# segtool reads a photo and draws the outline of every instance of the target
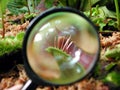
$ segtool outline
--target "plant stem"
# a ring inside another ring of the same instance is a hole
[[[114,0],[115,4],[116,11],[117,21],[117,27],[119,31],[120,29],[120,20],[119,9],[118,0]]]
[[[2,27],[3,31],[2,34],[2,38],[6,37],[5,36],[5,31],[4,22],[4,18],[3,13],[1,13],[2,17]]]
[[[29,2],[28,4],[28,2],[30,1],[26,0],[27,4],[28,13],[30,14]]]
[[[33,0],[32,1],[33,12],[35,13],[35,1]]]

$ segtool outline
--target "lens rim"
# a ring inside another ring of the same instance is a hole
[[[23,46],[22,51],[23,57],[23,61],[25,69],[25,70],[28,76],[34,83],[44,86],[55,86],[68,85],[72,84],[81,80],[85,78],[88,74],[92,72],[95,66],[96,65],[93,65],[90,71],[88,71],[88,72],[84,77],[77,80],[76,81],[65,84],[58,84],[50,82],[48,82],[45,80],[39,77],[33,70],[30,66],[29,61],[28,63],[27,50],[27,46],[29,35],[30,35],[32,30],[34,27],[40,20],[49,15],[57,12],[67,12],[74,13],[81,16],[82,17],[91,24],[93,28],[94,28],[97,35],[98,41],[98,51],[96,55],[96,60],[94,64],[95,64],[96,64],[99,59],[100,55],[100,40],[99,35],[97,31],[97,29],[91,20],[87,17],[81,12],[75,9],[68,7],[63,7],[61,8],[55,8],[49,9],[39,15],[33,19],[30,23],[27,28],[26,33],[23,40]]]

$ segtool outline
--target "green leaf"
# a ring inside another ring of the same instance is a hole
[[[7,5],[8,10],[14,14],[18,14],[16,15],[27,12],[28,11],[27,6],[27,1],[25,0],[10,0]]]
[[[29,13],[37,11],[36,8],[36,7],[40,2],[42,0],[10,0],[7,6],[7,7],[11,13],[12,11],[13,14],[17,14],[18,15],[19,14],[28,12]]]
[[[106,17],[116,18],[116,16],[115,12],[111,11],[106,8],[106,6],[103,6],[98,9],[101,9],[103,11]]]
[[[111,26],[117,28],[117,21],[113,19],[109,19],[108,22],[108,26]]]
[[[112,27],[116,27],[116,20],[115,22],[116,17],[115,13],[111,11],[110,11],[105,7],[107,6],[101,6],[103,7],[95,6],[97,7],[92,7],[91,13],[92,11],[91,17],[90,15],[90,11],[83,12],[95,23],[95,25],[99,27],[100,31],[104,30],[103,29],[103,27],[107,26],[105,25],[110,25],[110,24],[115,26]]]
[[[57,48],[53,47],[49,47],[45,49],[47,50],[46,51],[50,53],[52,55],[53,55],[56,60],[57,60],[58,64],[62,64],[60,63],[69,61],[72,57],[70,55],[63,51]]]
[[[111,72],[107,75],[103,81],[105,82],[109,82],[112,83],[117,86],[120,86],[120,73],[113,71]]]
[[[113,48],[107,48],[106,53],[105,51],[105,56],[108,58],[113,58],[117,60],[120,60],[120,44],[117,45]]]
[[[31,19],[35,17],[37,15],[34,13],[30,13],[32,14],[25,13],[27,14],[24,14],[25,19],[28,19],[26,20],[30,19],[29,20]]]
[[[100,18],[93,18],[92,22],[93,21],[98,27],[99,25],[99,30],[102,31],[104,26],[106,26],[106,23],[104,21],[103,23],[104,19],[99,17]]]
[[[111,69],[117,64],[113,62],[111,63],[109,63],[105,68],[105,70],[109,71]]]
[[[55,0],[45,0],[45,6],[46,8],[50,8],[53,7],[54,1]]]
[[[22,41],[25,34],[25,32],[21,32],[17,34],[15,38],[16,39],[19,41]]]
[[[49,47],[45,49],[47,50],[46,51],[50,53],[54,56],[56,57],[56,56],[69,57],[70,57],[70,55],[63,51],[57,48],[53,47]]]

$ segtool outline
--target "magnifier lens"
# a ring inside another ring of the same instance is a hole
[[[49,14],[43,17],[45,18],[39,18],[40,20],[34,26],[30,31],[29,36],[27,39],[26,51],[27,55],[28,62],[30,66],[36,75],[43,80],[50,83],[57,84],[67,84],[72,83],[83,78],[85,76],[90,72],[96,62],[97,58],[98,58],[99,44],[98,36],[94,27],[86,18],[84,18],[78,14],[73,12],[67,11],[55,11],[57,12],[47,13]]]

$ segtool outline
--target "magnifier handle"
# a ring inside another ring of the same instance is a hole
[[[33,81],[29,79],[22,88],[21,90],[35,90],[36,89],[38,85],[33,82],[31,82]]]

